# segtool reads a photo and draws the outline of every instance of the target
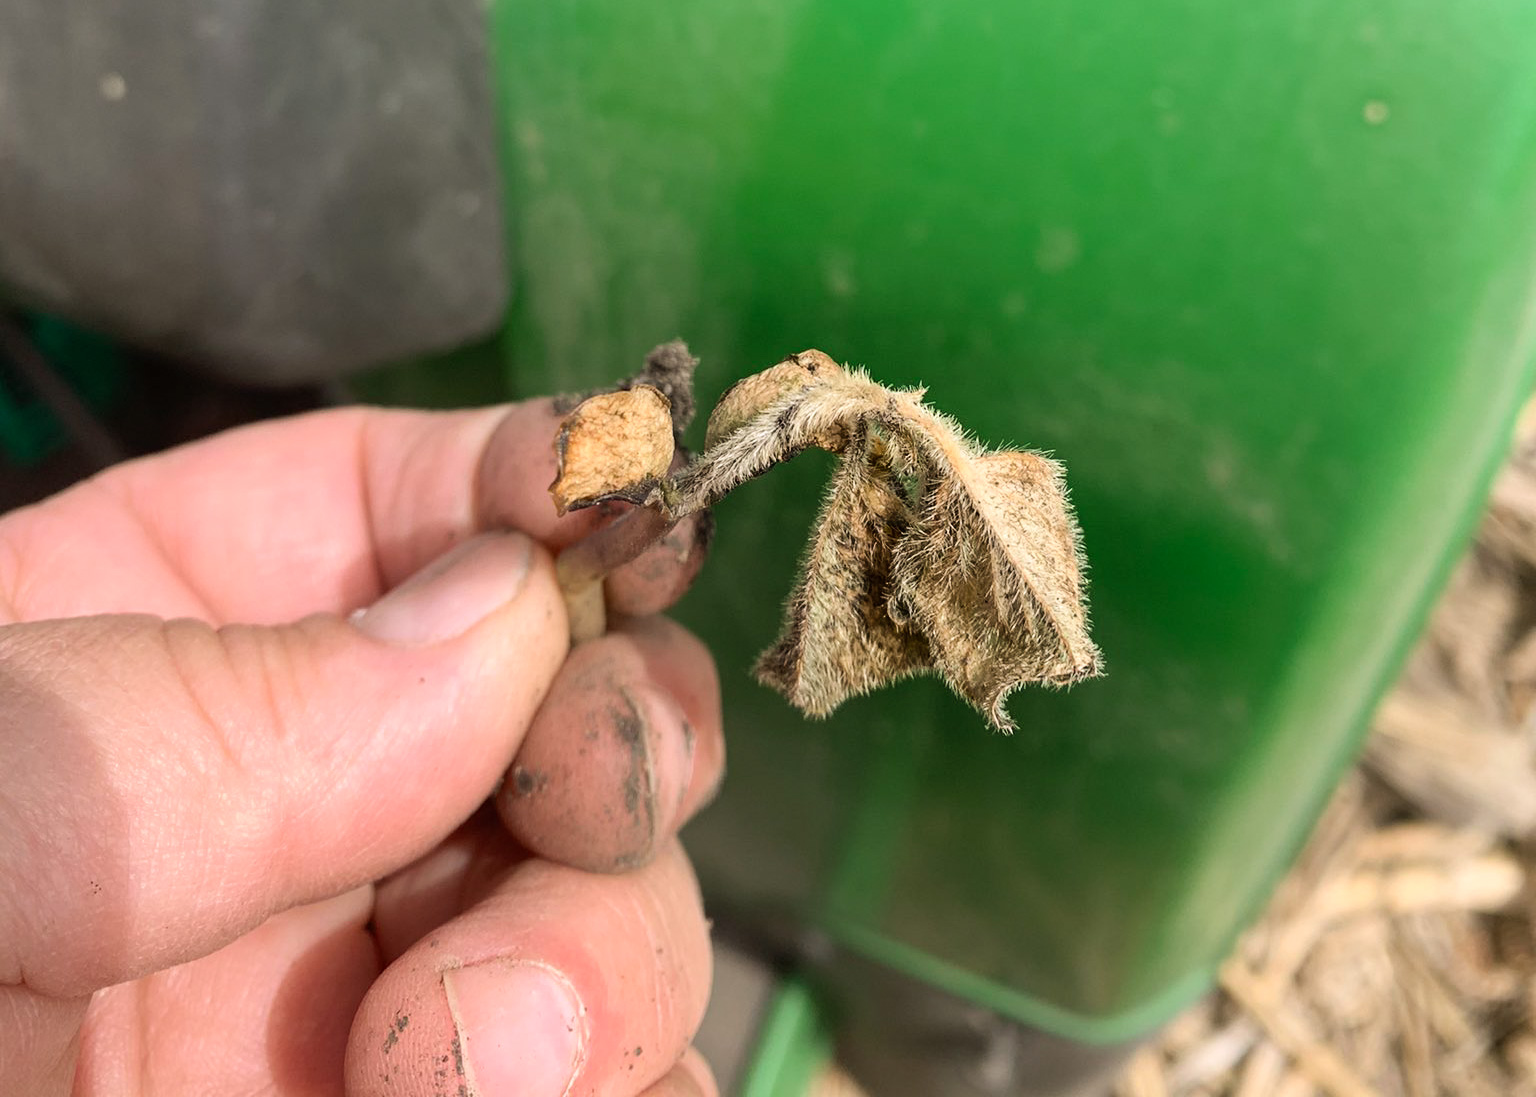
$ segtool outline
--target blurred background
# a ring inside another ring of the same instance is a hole
[[[705,406],[735,378],[810,345],[929,395],[988,442],[1045,448],[1066,462],[1092,568],[1090,599],[1109,675],[1064,693],[1028,692],[1011,705],[1020,732],[998,737],[934,682],[909,682],[812,725],[749,680],[751,658],[771,640],[827,465],[813,455],[723,503],[714,558],[680,613],[720,658],[733,766],[724,795],[687,834],[718,927],[722,976],[704,1041],[729,1090],[759,1097],[858,1084],[874,1094],[1494,1094],[1536,1092],[1536,941],[1531,932],[1533,522],[1529,432],[1521,433],[1478,540],[1398,688],[1379,709],[1482,514],[1532,379],[1536,302],[1536,9],[1518,0],[1067,4],[1049,0],[677,0],[673,3],[347,0],[300,6],[255,0],[8,0],[0,9],[0,508],[37,498],[113,462],[256,418],[353,400],[446,407],[585,388],[633,371],[652,345],[680,335],[700,357]]]

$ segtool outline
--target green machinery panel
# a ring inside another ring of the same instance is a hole
[[[1531,374],[1536,265],[1536,8],[1524,0],[1257,0],[1115,0],[1091,4],[1049,0],[497,0],[492,16],[502,103],[516,295],[502,349],[519,392],[583,388],[632,368],[654,343],[682,335],[704,359],[700,395],[711,401],[736,376],[813,345],[895,384],[918,384],[989,443],[1043,447],[1065,460],[1091,560],[1092,609],[1109,676],[1065,692],[1027,691],[1011,705],[1022,730],[999,737],[934,681],[911,682],[809,723],[748,678],[752,657],[771,641],[829,462],[810,454],[725,501],[714,559],[680,613],[716,650],[724,676],[731,768],[724,795],[688,833],[703,881],[719,908],[806,920],[848,946],[1060,1034],[1098,1041],[1135,1035],[1199,991],[1304,837],[1464,534]]]

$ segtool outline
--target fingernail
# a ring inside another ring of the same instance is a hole
[[[623,871],[649,864],[663,840],[679,825],[681,812],[692,773],[692,750],[686,735],[687,724],[680,706],[670,694],[651,686],[617,687],[622,706],[611,709],[615,738],[629,756],[620,786],[613,794],[622,798],[623,815],[629,824],[616,832],[622,839],[619,852],[612,866],[603,866],[602,871]]]
[[[647,688],[642,694],[653,713],[654,788],[660,825],[656,837],[658,842],[681,825],[681,817],[694,771],[694,732],[677,700],[668,692]]]
[[[441,978],[454,1022],[467,1091],[489,1097],[516,1094],[531,1097],[562,1097],[567,1093],[584,1058],[587,1035],[585,1012],[570,983],[553,969],[540,964],[498,959],[444,972]]]
[[[430,564],[368,608],[352,616],[356,627],[374,638],[394,643],[417,645],[437,643],[456,637],[517,596],[523,587],[531,566],[531,541],[520,533],[484,534],[462,544]]]

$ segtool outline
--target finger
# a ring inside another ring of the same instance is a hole
[[[0,1093],[36,1095],[69,1094],[75,1077],[79,1045],[79,1031],[89,1003],[88,997],[42,1000],[23,987],[0,986]]]
[[[550,558],[526,537],[508,534],[477,538],[384,598],[355,621],[318,615],[285,627],[213,629],[198,622],[123,616],[49,621],[0,629],[0,741],[8,768],[0,804],[0,940],[0,980],[62,997],[114,983],[212,951],[283,908],[341,892],[401,867],[454,830],[495,787],[565,655],[566,621]]]
[[[349,408],[257,424],[115,468],[69,491],[0,520],[0,622],[118,611],[197,617],[214,622],[280,623],[314,611],[344,612],[369,603],[450,548],[480,531],[512,528],[556,548],[588,532],[601,517],[589,510],[558,518],[546,489],[555,476],[554,440],[560,418],[547,399],[507,407],[445,413]]]
[[[711,956],[697,885],[680,848],[673,844],[644,869],[618,876],[594,875],[536,860],[519,865],[482,903],[420,942],[383,973],[357,1013],[347,1055],[348,1094],[417,1097],[456,1089],[537,1097],[574,1092],[633,1097],[665,1076],[682,1056],[699,1024],[708,995]]]
[[[672,528],[663,538],[633,561],[617,569],[606,578],[604,589],[606,604],[611,613],[634,616],[643,616],[661,613],[681,598],[696,577],[706,558],[713,533],[713,518],[707,510],[688,516]]]
[[[544,858],[591,871],[624,871],[646,863],[713,791],[721,777],[724,753],[718,682],[708,649],[679,626],[662,618],[619,619],[609,634],[574,648],[533,722],[495,802],[508,828],[525,848]]]
[[[366,887],[279,914],[214,954],[96,994],[83,1027],[74,1092],[78,1097],[101,1097],[138,1091],[141,1078],[154,1079],[154,1092],[183,1093],[206,1091],[216,1063],[219,1093],[268,1093],[281,1097],[341,1092],[343,1060],[352,1018],[381,966],[367,927],[372,905],[372,888]]]
[[[718,1097],[718,1086],[708,1065],[696,1049],[690,1048],[676,1066],[656,1084],[644,1091],[643,1097]]]
[[[621,862],[633,865],[647,860],[616,823],[629,781],[625,779],[634,754],[630,744],[554,783],[538,757],[554,755],[583,728],[572,716],[584,691],[573,683],[584,675],[583,666],[621,672],[620,682],[634,694],[666,693],[666,711],[682,716],[658,735],[672,745],[654,749],[657,759],[686,755],[687,774],[665,774],[640,784],[656,790],[657,819],[673,801],[665,790],[679,789],[673,825],[662,827],[661,842],[712,798],[723,777],[724,750],[718,680],[709,651],[688,632],[666,618],[616,619],[614,632],[569,656],[525,739],[518,760],[497,793],[497,809],[524,841],[508,843],[506,830],[489,812],[479,812],[440,846],[379,885],[374,928],[386,963],[475,900],[493,878],[527,857],[528,839],[541,856],[591,870],[612,870]],[[602,756],[604,750],[583,738],[578,747]],[[570,835],[560,832],[562,819],[574,826]],[[595,823],[574,806],[585,802]],[[537,795],[517,792],[540,784]]]
[[[419,859],[377,884],[373,926],[381,958],[385,964],[391,963],[414,944],[479,901],[517,865],[531,856],[511,839],[493,810],[482,809],[447,839]]]
[[[611,614],[641,616],[661,613],[675,603],[689,587],[704,563],[713,536],[714,526],[712,514],[704,509],[677,523],[657,542],[635,559],[607,575],[603,590],[607,608]],[[687,466],[689,453],[680,447],[673,456],[671,472],[675,474]]]

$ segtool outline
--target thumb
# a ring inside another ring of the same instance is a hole
[[[0,861],[0,981],[52,995],[77,995],[211,952],[279,910],[349,889],[411,861],[452,831],[492,792],[566,653],[566,621],[550,557],[522,534],[499,534],[468,541],[350,620],[324,614],[276,628],[225,627],[142,616],[88,617],[0,627]]]

